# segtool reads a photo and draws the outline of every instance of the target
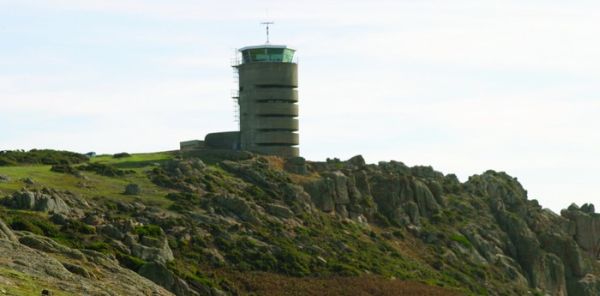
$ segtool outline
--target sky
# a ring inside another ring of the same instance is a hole
[[[331,156],[346,159],[361,153],[369,163],[394,159],[409,165],[429,165],[445,173],[455,173],[462,182],[489,169],[504,171],[518,179],[530,193],[528,197],[557,212],[573,203],[595,203],[600,207],[600,70],[600,1],[515,0],[455,1],[413,0],[377,1],[331,0],[276,1],[130,0],[0,0],[0,150],[43,148],[103,153],[177,150],[181,140],[202,139],[208,132],[237,130],[231,91],[236,88],[231,62],[237,48],[265,43],[265,33],[260,21],[272,20],[271,42],[295,47],[299,63],[300,125],[301,154],[309,160],[323,160]]]

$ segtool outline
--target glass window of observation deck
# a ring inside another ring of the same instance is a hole
[[[249,49],[242,51],[243,61],[244,63],[259,62],[280,62],[289,63],[293,62],[294,50],[287,48],[255,48],[253,49]]]

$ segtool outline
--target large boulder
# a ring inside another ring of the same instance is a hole
[[[431,191],[430,191],[429,187],[422,182],[416,180],[410,185],[413,187],[414,197],[415,202],[418,204],[419,208],[420,214],[426,217],[432,217],[430,216],[437,213],[440,211],[440,207]]]
[[[336,197],[335,186],[334,181],[328,178],[320,178],[320,179],[304,184],[304,189],[310,196],[312,201],[319,210],[326,212],[332,212],[335,208],[335,203],[334,201]]]
[[[556,255],[561,259],[565,266],[565,273],[570,278],[580,278],[586,274],[588,270],[585,265],[583,255],[580,250],[575,241],[569,237],[559,235],[556,233],[549,233],[540,235],[540,239],[543,249]]]
[[[538,264],[534,268],[533,278],[534,286],[543,290],[547,295],[564,296],[568,295],[567,292],[567,287],[565,279],[565,272],[562,260],[556,255],[549,253],[544,253],[539,261],[535,262]]]
[[[201,294],[192,289],[184,280],[178,277],[162,263],[153,262],[142,265],[138,272],[139,274],[179,296],[199,296]],[[208,287],[204,287],[204,291],[203,295],[210,295],[210,290]]]
[[[407,219],[402,213],[407,213],[410,217],[412,224],[418,224],[418,220],[414,217],[424,217],[429,218],[434,214],[440,212],[440,206],[426,184],[410,176],[390,175],[383,174],[375,176],[372,180],[370,188],[375,201],[378,207],[378,210],[388,218],[397,223]],[[417,205],[418,213],[414,213],[414,205]]]
[[[561,211],[561,215],[569,220],[574,231],[574,238],[580,247],[591,256],[600,256],[600,215],[593,212],[593,205],[586,205],[585,210],[575,207],[569,207],[569,209]]]
[[[521,267],[527,274],[530,282],[534,282],[535,274],[535,267],[538,266],[540,258],[542,254],[539,242],[536,235],[530,230],[525,222],[516,215],[507,211],[500,211],[496,213],[498,221],[501,227],[508,235],[514,247],[514,254],[510,254],[516,258]]]
[[[334,193],[334,200],[335,204],[349,204],[350,200],[348,192],[348,179],[342,172],[338,171],[333,172],[322,175],[326,178],[330,178],[333,182],[335,195]]]
[[[287,219],[291,218],[295,215],[294,214],[289,208],[281,205],[275,204],[267,204],[265,208],[267,212],[275,216],[280,218]]]
[[[518,181],[517,179],[510,176],[503,172],[487,171],[484,174],[472,176],[465,184],[466,189],[473,194],[480,196],[485,196],[489,198],[492,211],[505,210],[515,213],[521,217],[525,217],[527,209],[526,205],[527,199],[527,192]]]
[[[140,258],[146,261],[153,261],[161,263],[166,263],[174,260],[174,256],[172,251],[168,243],[168,239],[164,236],[160,237],[142,236],[136,241],[135,236],[127,235],[125,239],[125,243],[129,246],[132,255]]]
[[[253,210],[248,202],[242,198],[236,196],[222,195],[215,197],[214,201],[217,205],[226,210],[234,214],[242,220],[254,224],[259,224],[260,221]]]
[[[366,162],[362,155],[357,155],[347,160],[346,163],[351,166],[355,169],[361,169],[365,167],[366,166]]]
[[[575,283],[570,286],[570,295],[585,296],[595,296],[600,295],[600,277],[592,274],[587,274]]]
[[[293,157],[285,160],[284,166],[285,170],[291,173],[295,174],[304,175],[308,174],[308,168],[306,162],[306,160],[302,157]]]
[[[50,192],[21,190],[23,191],[13,193],[11,196],[2,200],[2,204],[10,208],[48,212],[61,213],[69,213],[71,209],[67,203],[58,194],[54,194]]]
[[[14,242],[18,242],[18,240],[17,238],[9,227],[0,219],[0,239],[7,240]]]
[[[501,272],[502,277],[508,280],[516,287],[523,289],[529,289],[529,283],[527,279],[522,273],[518,263],[511,257],[501,254],[496,254],[493,259],[493,264],[498,267]]]

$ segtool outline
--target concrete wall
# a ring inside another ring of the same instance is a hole
[[[299,128],[298,118],[298,94],[297,90],[298,80],[297,64],[293,63],[269,62],[244,63],[238,66],[239,74],[239,86],[240,94],[239,98],[240,112],[240,139],[241,149],[263,154],[276,155],[284,157],[292,157],[299,156],[299,136],[297,132]]]
[[[205,140],[205,144],[208,148],[221,149],[227,149],[236,150],[240,149],[240,132],[219,132],[217,133],[211,133],[206,135]]]
[[[180,150],[194,150],[201,149],[205,147],[205,145],[204,141],[198,140],[192,140],[188,141],[184,141],[180,142]]]

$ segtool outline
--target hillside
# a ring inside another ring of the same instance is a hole
[[[600,216],[591,204],[570,206],[558,215],[540,206],[536,200],[529,200],[526,191],[516,179],[501,172],[487,171],[462,183],[452,174],[445,175],[425,166],[410,167],[395,161],[366,164],[360,155],[344,162],[334,158],[321,162],[259,156],[244,152],[208,151],[182,154],[178,152],[106,155],[89,158],[79,154],[46,150],[0,152],[0,295],[39,295],[45,289],[59,295],[299,295],[600,295]]]

